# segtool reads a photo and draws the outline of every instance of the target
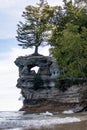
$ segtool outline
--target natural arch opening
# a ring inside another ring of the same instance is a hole
[[[34,70],[36,74],[37,74],[40,67],[36,66],[35,66],[31,68],[31,71]]]

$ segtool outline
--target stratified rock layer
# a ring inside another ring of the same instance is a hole
[[[65,91],[63,92],[55,88],[55,80],[58,75],[59,77],[59,68],[55,66],[53,58],[46,56],[41,55],[37,54],[39,55],[22,56],[17,58],[15,62],[15,63],[19,68],[19,78],[17,82],[17,87],[21,89],[21,93],[24,98],[23,104],[23,108],[21,110],[36,112],[48,111],[60,111],[73,108],[74,111],[80,111],[86,109],[87,95],[87,84],[85,83],[84,83],[81,85],[74,85],[70,87]],[[37,73],[32,68],[37,66],[39,69]]]

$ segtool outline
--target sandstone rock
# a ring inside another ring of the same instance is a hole
[[[21,110],[31,111],[33,112],[50,111],[56,111],[61,110],[72,109],[73,107],[74,112],[77,112],[85,109],[85,110],[87,109],[86,105],[87,107],[86,101],[87,103],[87,84],[78,85],[74,85],[70,87],[65,91],[63,92],[55,88],[55,81],[56,77],[58,77],[60,73],[59,71],[59,67],[55,65],[54,61],[52,57],[40,55],[39,54],[37,55],[21,56],[16,59],[15,63],[19,68],[19,78],[16,86],[21,89],[21,93],[24,98],[23,107]],[[36,66],[40,68],[39,69],[37,73],[33,70],[31,69]],[[85,105],[84,105],[80,103],[85,102]]]

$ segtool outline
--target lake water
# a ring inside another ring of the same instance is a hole
[[[53,127],[53,125],[63,124],[67,123],[76,122],[81,122],[79,121],[87,119],[87,113],[83,113],[73,114],[73,113],[71,114],[66,112],[65,114],[61,113],[51,113],[47,112],[43,113],[29,113],[20,111],[16,112],[11,112],[1,111],[0,114],[0,130],[24,130],[28,128],[29,130],[31,129],[44,127],[48,128]]]

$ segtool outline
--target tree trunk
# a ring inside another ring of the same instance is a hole
[[[35,54],[38,54],[38,46],[35,46]]]

